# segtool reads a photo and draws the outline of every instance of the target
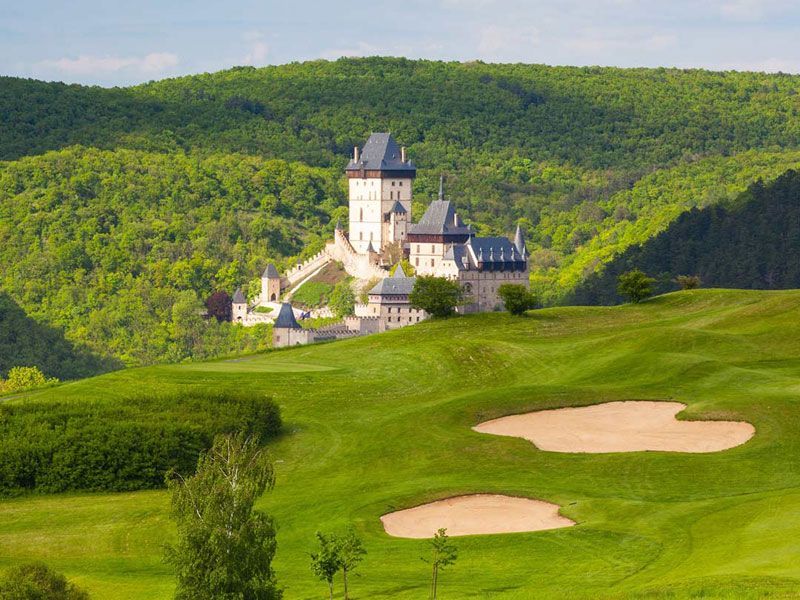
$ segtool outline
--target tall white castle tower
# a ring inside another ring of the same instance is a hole
[[[373,133],[362,149],[355,147],[353,158],[346,168],[349,184],[349,242],[358,253],[365,254],[370,250],[380,252],[389,244],[405,241],[411,217],[412,183],[416,175],[416,168],[406,155],[405,148],[400,148],[390,133]]]

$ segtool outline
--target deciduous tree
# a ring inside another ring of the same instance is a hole
[[[61,574],[54,571],[42,563],[31,563],[10,568],[0,580],[0,597],[4,600],[89,600],[88,593],[69,581]]]
[[[426,276],[418,276],[409,298],[412,308],[420,309],[435,317],[446,317],[452,315],[456,307],[464,301],[465,297],[464,292],[459,283],[442,277]]]
[[[336,317],[340,318],[354,314],[355,306],[355,295],[353,291],[350,278],[338,282],[334,287],[330,294],[328,305]]]
[[[693,275],[694,276],[686,275],[679,275],[675,278],[675,282],[680,286],[681,290],[688,290],[695,289],[699,288],[701,284],[701,280],[699,276]]]
[[[536,297],[525,286],[518,284],[501,284],[498,289],[498,294],[504,304],[507,311],[513,315],[521,315],[536,306]]]
[[[343,576],[344,596],[344,600],[348,600],[348,575],[354,571],[363,559],[367,552],[363,545],[363,541],[356,533],[354,529],[350,528],[344,535],[339,538],[340,544],[340,566]]]
[[[256,500],[274,485],[273,467],[265,451],[259,447],[256,438],[237,434],[216,437],[211,449],[200,457],[195,475],[185,478],[175,473],[168,474],[167,484],[172,494],[172,515],[177,524],[178,542],[167,549],[167,561],[175,567],[178,581],[176,595],[177,600],[275,600],[281,597],[271,565],[276,549],[275,529],[271,517],[253,508]]]
[[[310,555],[311,559],[311,568],[314,574],[321,580],[327,582],[329,589],[329,599],[333,600],[334,586],[334,578],[336,574],[343,567],[341,553],[341,541],[334,535],[326,535],[318,531],[316,535],[319,545],[319,549]]]
[[[422,558],[431,564],[432,568],[432,572],[429,599],[436,600],[437,596],[438,580],[439,571],[455,563],[458,556],[458,551],[456,546],[450,542],[450,540],[446,533],[446,529],[440,528],[431,540],[430,544],[432,551],[432,555],[430,559]]]
[[[215,318],[219,322],[231,321],[231,296],[224,291],[216,291],[209,296],[206,301],[206,306],[209,316]]]
[[[656,280],[648,276],[640,270],[637,269],[621,274],[618,280],[618,285],[617,289],[618,293],[628,298],[631,303],[637,303],[646,298],[652,295],[652,287]]]

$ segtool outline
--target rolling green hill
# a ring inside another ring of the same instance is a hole
[[[800,470],[800,405],[795,401],[800,385],[800,292],[700,290],[660,296],[637,306],[553,308],[537,311],[524,318],[488,314],[427,323],[386,334],[223,361],[130,369],[34,393],[10,401],[16,406],[56,399],[63,403],[110,402],[129,397],[142,388],[166,394],[190,390],[234,390],[271,396],[280,406],[286,433],[269,447],[276,464],[277,486],[259,504],[276,517],[278,528],[277,574],[287,599],[313,599],[327,593],[308,568],[314,533],[353,523],[364,538],[369,553],[351,587],[355,597],[413,599],[426,594],[428,567],[418,559],[426,551],[425,542],[385,536],[378,517],[389,511],[461,493],[494,492],[538,498],[558,503],[577,526],[548,532],[457,538],[460,560],[440,577],[440,593],[445,598],[787,598],[800,591]],[[40,558],[101,598],[149,599],[169,598],[173,580],[160,558],[161,546],[172,534],[165,491],[116,494],[73,494],[7,499],[0,502],[0,567]],[[628,399],[678,400],[689,406],[681,418],[747,420],[756,427],[756,437],[738,448],[710,454],[648,452],[598,455],[542,452],[524,440],[479,434],[469,428],[486,419],[530,410]]]

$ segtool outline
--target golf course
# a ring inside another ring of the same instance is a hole
[[[558,516],[571,525],[542,531],[454,536],[459,559],[439,577],[439,597],[519,600],[535,598],[787,598],[800,596],[800,291],[752,291],[705,289],[666,294],[638,304],[612,307],[562,307],[531,311],[522,317],[493,313],[431,321],[378,335],[219,360],[127,369],[0,400],[0,409],[39,402],[119,402],[146,392],[172,397],[188,390],[231,390],[272,398],[279,407],[284,428],[268,445],[277,481],[257,506],[275,518],[278,544],[274,567],[286,599],[327,598],[327,585],[315,578],[308,564],[316,533],[355,528],[369,553],[349,581],[351,598],[412,600],[424,597],[429,588],[428,540],[388,535],[381,516],[458,496],[489,494],[542,501],[559,507]],[[0,499],[0,568],[41,560],[102,600],[170,599],[176,581],[163,558],[163,548],[175,535],[167,490],[137,492],[32,494]],[[668,419],[749,424],[753,427],[723,450],[679,451],[546,451],[521,435],[494,435],[472,429],[480,424],[512,415],[624,401],[668,402],[687,406]]]

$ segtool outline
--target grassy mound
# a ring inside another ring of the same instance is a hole
[[[428,553],[424,540],[393,539],[384,533],[379,515],[450,496],[480,492],[530,497],[559,504],[575,527],[545,532],[459,538],[460,561],[440,578],[440,593],[448,598],[732,598],[789,597],[800,589],[800,469],[800,403],[800,292],[700,290],[657,297],[638,306],[549,308],[519,319],[495,313],[426,324],[374,336],[228,361],[127,370],[31,394],[9,402],[13,408],[54,401],[79,404],[110,402],[109,390],[119,397],[138,389],[167,394],[180,390],[223,387],[272,396],[280,406],[287,433],[270,446],[276,463],[277,485],[260,506],[275,516],[278,527],[277,575],[289,599],[321,597],[327,590],[312,575],[307,561],[315,533],[354,523],[370,551],[350,589],[357,598],[416,599],[426,594],[428,569],[418,558]],[[0,502],[0,567],[40,559],[102,598],[170,598],[172,575],[160,560],[162,543],[173,534],[164,491],[133,493],[47,496],[10,499]],[[641,453],[578,455],[539,451],[525,440],[482,435],[469,429],[478,422],[512,413],[625,399],[675,400],[687,404],[686,418],[746,420],[755,426],[757,435],[744,446],[711,454]]]

